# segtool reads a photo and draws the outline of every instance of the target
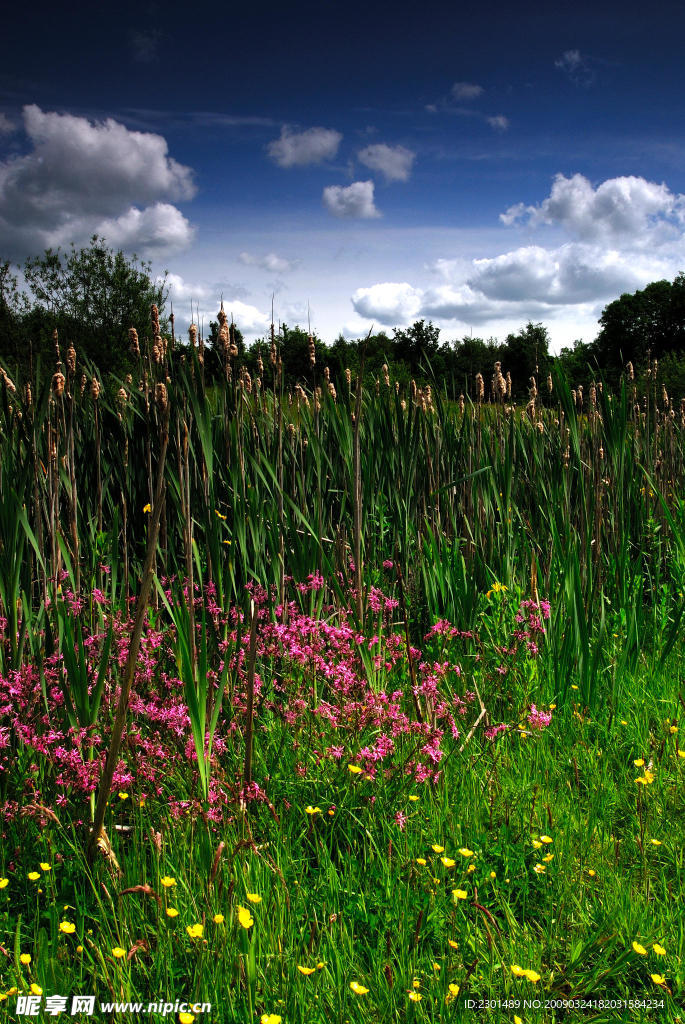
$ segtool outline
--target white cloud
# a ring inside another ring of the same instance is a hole
[[[198,301],[205,301],[210,298],[212,291],[207,285],[201,284],[193,284],[185,280],[182,275],[175,273],[169,273],[166,277],[166,286],[168,287],[171,300],[175,302]],[[165,279],[161,276],[157,278],[157,283],[161,285]]]
[[[224,308],[229,318],[233,317],[236,325],[244,335],[257,335],[265,333],[268,329],[270,324],[270,316],[262,312],[254,306],[235,299],[224,299]]]
[[[405,181],[409,179],[416,154],[402,145],[392,146],[380,143],[367,146],[357,154],[359,161],[370,169],[381,172],[388,181]]]
[[[280,256],[273,252],[269,252],[262,256],[255,256],[243,250],[239,255],[239,261],[245,265],[255,266],[268,271],[279,274],[286,273],[295,269],[299,262],[298,260],[289,260]]]
[[[304,166],[321,162],[335,157],[343,137],[341,133],[335,130],[318,127],[314,127],[301,132],[294,131],[287,126],[282,126],[280,138],[268,144],[267,150],[272,160],[281,167],[286,168]]]
[[[0,136],[7,136],[13,134],[17,128],[14,124],[4,113],[0,113]]]
[[[377,284],[370,287],[357,289],[352,297],[352,305],[359,316],[390,326],[417,318],[421,307],[422,291],[405,282],[401,283],[386,282]]]
[[[527,207],[520,203],[509,208],[500,218],[506,226],[522,221],[534,226],[541,224],[560,226],[580,240],[629,245],[634,248],[648,248],[680,236],[685,215],[685,195],[672,193],[665,184],[658,184],[639,177],[631,176],[608,179],[595,188],[584,175],[576,174],[568,178],[559,173],[555,178],[549,196],[538,205]]]
[[[374,184],[372,180],[366,181],[357,181],[346,187],[338,186],[331,186],[324,188],[322,199],[324,206],[335,216],[339,218],[356,218],[367,219],[379,217],[380,213],[374,205]]]
[[[581,54],[578,49],[571,49],[564,52],[561,57],[555,61],[555,67],[566,75],[575,85],[583,87],[588,87],[595,83],[596,77],[595,72],[591,65],[590,59]]]
[[[503,115],[496,115],[494,116],[488,116],[486,119],[488,124],[494,129],[500,131],[504,131],[508,129],[510,125],[509,119]]]
[[[461,101],[474,99],[480,96],[484,91],[483,87],[476,83],[464,82],[455,82],[451,89],[451,97],[456,100]]]
[[[172,250],[188,243],[193,232],[186,218],[165,199],[190,199],[195,193],[191,169],[169,157],[166,140],[159,135],[131,130],[111,118],[97,123],[74,115],[43,112],[37,105],[24,107],[24,129],[33,149],[27,154],[0,162],[0,249],[14,260],[40,251],[47,246],[85,243],[93,233],[104,235],[111,244],[158,256],[167,247]]]

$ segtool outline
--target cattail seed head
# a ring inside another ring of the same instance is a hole
[[[316,362],[315,346],[313,338],[311,334],[309,334],[308,339],[308,347],[309,363],[310,367],[314,367]]]
[[[32,405],[32,396],[31,387],[29,381],[25,385],[24,393],[25,403],[28,408]]]
[[[135,328],[131,327],[128,332],[129,344],[129,350],[131,355],[137,359],[140,355],[140,351],[138,333]]]
[[[479,402],[483,401],[485,396],[484,379],[481,373],[479,371],[476,375],[476,394]]]
[[[168,405],[168,395],[166,385],[163,383],[158,383],[155,388],[155,401],[158,408],[161,412],[165,411]]]
[[[83,397],[85,390],[87,382],[87,378],[85,374],[86,373],[82,373],[80,381],[80,396]]]
[[[197,325],[193,323],[189,327],[189,339],[191,343],[192,348],[195,348],[197,342],[198,330]]]
[[[547,379],[547,390],[549,395],[551,395],[553,391],[553,382],[551,374],[548,374]]]
[[[16,394],[16,388],[13,382],[4,369],[0,367],[0,375],[7,390],[11,394]]]
[[[463,414],[465,410],[465,399],[463,393],[461,393],[459,397],[459,403],[460,413]]]
[[[52,382],[52,389],[55,396],[60,397],[64,394],[65,382],[65,378],[62,372],[58,371],[53,375]]]
[[[76,352],[73,346],[71,344],[67,350],[66,356],[66,360],[68,369],[71,374],[75,373],[76,361]]]
[[[629,380],[632,381],[634,380],[634,368],[632,362],[629,361],[626,365],[626,372]]]
[[[345,378],[348,389],[352,388],[351,387],[351,381],[352,377],[350,368],[348,366],[345,370]]]
[[[92,397],[93,401],[97,401],[99,398],[101,387],[99,382],[97,378],[93,378],[91,382],[90,392]]]

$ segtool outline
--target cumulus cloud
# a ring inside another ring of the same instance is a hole
[[[244,251],[239,254],[239,261],[245,265],[257,266],[262,269],[279,274],[286,273],[293,270],[299,262],[298,260],[289,260],[280,256],[273,252],[269,252],[262,256],[256,256]]]
[[[272,141],[267,147],[268,154],[277,165],[284,168],[296,167],[319,163],[335,157],[343,137],[337,130],[315,127],[299,132],[293,130],[287,126],[282,126],[280,138]]]
[[[0,113],[0,136],[7,136],[15,132],[16,128],[14,124],[4,113]]]
[[[484,91],[483,87],[479,84],[467,82],[455,82],[451,89],[450,94],[453,99],[459,101],[468,101],[479,97]]]
[[[212,291],[206,284],[194,284],[185,280],[182,275],[175,273],[170,273],[166,275],[166,285],[169,291],[170,298],[176,302],[183,302],[193,300],[204,301],[210,298]],[[158,277],[156,282],[160,285],[164,283],[164,278]]]
[[[379,217],[380,213],[375,206],[374,199],[374,184],[372,180],[366,181],[357,181],[346,187],[338,186],[331,186],[324,188],[322,198],[325,208],[336,217],[345,219],[356,218],[367,219]]]
[[[566,75],[575,85],[583,87],[588,87],[595,83],[596,77],[594,70],[591,65],[589,58],[582,55],[578,49],[571,49],[564,52],[561,57],[555,61],[555,67]]]
[[[243,334],[258,335],[266,332],[270,325],[270,317],[253,305],[234,299],[224,300],[224,308],[229,318],[233,317],[236,325]]]
[[[410,176],[415,156],[414,152],[401,145],[391,146],[384,144],[372,144],[361,150],[357,155],[360,162],[370,169],[381,172],[385,177],[387,181],[407,181]]]
[[[494,129],[498,131],[506,131],[510,125],[509,119],[503,115],[497,115],[493,116],[488,116],[486,119],[488,124]]]
[[[533,207],[518,203],[501,216],[503,224],[552,225],[563,239],[550,246],[531,244],[488,257],[468,260],[446,256],[433,262],[428,268],[439,281],[422,287],[412,283],[380,283],[357,289],[351,297],[356,314],[387,325],[405,324],[420,317],[466,324],[520,323],[528,319],[547,320],[574,317],[588,324],[603,306],[621,293],[635,291],[651,281],[674,277],[685,264],[685,196],[672,193],[666,186],[637,178],[612,178],[595,187],[579,174],[569,178],[558,175],[547,198]]]
[[[499,216],[506,226],[521,222],[536,226],[541,224],[560,226],[577,238],[584,241],[599,241],[638,248],[647,248],[680,236],[685,218],[685,195],[672,193],[664,183],[658,184],[637,176],[627,176],[608,179],[595,187],[581,173],[569,177],[559,174],[554,179],[550,195],[535,207],[517,203]]]
[[[82,244],[94,233],[101,234],[112,244],[156,256],[188,244],[193,230],[184,216],[166,200],[190,199],[196,193],[191,169],[169,157],[166,139],[156,134],[130,130],[113,119],[93,123],[86,118],[43,111],[32,104],[23,110],[24,130],[31,146],[29,153],[0,162],[0,251],[16,260],[45,248],[71,243]]]
[[[422,291],[405,282],[399,283],[387,282],[376,284],[370,287],[357,289],[352,297],[352,304],[356,312],[364,318],[377,321],[385,325],[404,323],[417,317],[420,311],[422,299]]]

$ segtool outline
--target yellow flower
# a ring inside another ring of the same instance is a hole
[[[632,941],[632,947],[635,952],[640,955],[647,955],[647,951],[644,946],[643,946],[636,941]]]
[[[62,921],[59,926],[59,931],[65,934],[72,934],[75,932],[76,928],[75,924],[71,922],[67,921]]]
[[[321,813],[321,809],[317,806],[318,807],[313,807],[310,805],[305,808],[305,813],[311,816]]]
[[[363,769],[357,765],[353,764],[348,764],[348,770],[351,774],[356,775],[362,773]]]
[[[223,520],[224,522],[227,518],[226,516],[221,513],[216,509],[215,509],[215,513],[219,519]]]
[[[458,851],[461,856],[467,858],[474,856],[474,852],[466,847],[461,847]]]
[[[216,913],[213,918],[213,922],[216,924],[222,924],[224,921],[224,915],[219,913]]]
[[[163,876],[160,880],[162,886],[168,888],[176,885],[176,879],[170,876]]]
[[[260,1024],[281,1024],[282,1020],[281,1016],[277,1014],[268,1014],[264,1013],[260,1020]]]
[[[652,981],[657,985],[663,985],[665,982],[665,976],[653,972],[650,976]]]
[[[489,879],[495,880],[496,878],[496,873],[495,871],[491,871],[489,877],[491,878]]]
[[[42,995],[43,991],[41,987],[36,983],[32,983],[30,987],[31,991],[34,995]]]
[[[545,865],[539,863],[535,865],[533,869],[536,873],[540,874],[545,873],[546,869]]]
[[[315,972],[315,968],[305,967],[306,966],[297,965],[297,970],[305,976],[311,975]]]
[[[147,514],[151,512],[152,511],[152,507],[150,503],[147,503],[143,508],[143,513]]]
[[[77,945],[76,949],[77,953],[82,953],[84,948],[82,945]]]
[[[643,758],[638,758],[633,761],[634,766],[639,768],[644,766],[645,762]]]
[[[425,858],[417,858],[416,863],[422,866],[425,866],[427,862]]]
[[[468,894],[465,890],[459,889],[453,889],[453,895],[455,899],[468,899]]]
[[[677,756],[680,758],[685,758],[685,750],[678,749],[677,752]]]
[[[540,849],[542,845],[541,841],[537,840],[532,840],[532,845],[534,849]]]
[[[254,920],[249,909],[238,905],[238,917],[240,925],[247,930],[254,925]]]
[[[186,931],[191,938],[201,938],[203,934],[203,924],[196,924],[194,925],[190,925],[186,927]]]
[[[442,846],[437,844],[433,844],[431,848],[436,854],[440,854],[443,853],[445,848]]]
[[[515,1015],[514,1016],[514,1024],[523,1024],[523,1020],[519,1016]]]
[[[661,945],[656,943],[652,946],[654,953],[661,956],[666,955],[666,949]]]
[[[166,915],[171,918],[174,918],[178,916],[179,912],[176,908],[172,907],[168,907],[166,910]]]
[[[52,869],[50,864],[45,862],[41,862],[39,866],[43,872],[48,872]]]
[[[261,895],[254,893],[246,893],[246,899],[250,902],[254,904],[259,904],[262,900]]]
[[[467,873],[470,873],[475,872],[476,868],[475,864],[470,864],[467,869]]]
[[[520,977],[525,975],[525,970],[516,964],[513,965],[511,965],[511,970],[515,977]]]
[[[113,947],[112,952],[115,958],[121,958],[126,956],[126,950],[120,947]]]
[[[38,880],[41,877],[39,872],[35,871],[33,871],[28,873],[28,876],[29,880],[34,881]]]
[[[460,986],[451,982],[448,986],[449,991],[452,996],[455,997],[459,994]]]
[[[441,857],[441,861],[446,868],[450,868],[454,866],[456,862],[455,860],[446,856]]]
[[[4,889],[9,883],[9,879],[5,877],[1,877],[3,878],[0,878],[0,889]]]
[[[20,962],[25,965],[29,965],[32,958],[30,954],[26,953],[20,955]]]
[[[419,796],[415,794],[410,794],[408,797],[409,801],[414,802],[418,801],[419,800]]]
[[[550,853],[551,854],[549,854],[542,858],[544,862],[548,863],[552,861],[554,859],[554,855]]]
[[[120,801],[124,801],[129,798],[129,794],[125,792],[120,791],[118,794]]]
[[[459,943],[454,940],[450,939],[448,939],[448,943],[450,947],[454,949],[458,949],[458,944]]]
[[[326,963],[322,961],[318,962],[317,961],[316,968],[319,970],[323,970],[326,965]]]
[[[658,846],[662,845],[662,841],[658,840],[659,839],[652,838],[649,842],[653,845]]]
[[[551,844],[553,841],[552,837],[551,837],[547,835],[541,835],[539,840],[543,843],[547,844]]]
[[[179,1012],[179,1020],[180,1024],[193,1024],[195,1018],[193,1014],[186,1012]]]
[[[670,734],[677,734],[678,730],[678,727],[674,725],[671,725],[669,730]]]
[[[411,991],[407,994],[409,995],[409,1000],[413,1002],[418,1002],[422,1000],[422,996],[419,992],[415,991]]]
[[[591,877],[595,877],[596,873],[597,872],[593,869],[588,869],[588,875]]]
[[[645,768],[644,776],[648,784],[651,784],[654,780],[655,776],[652,772],[646,769]]]
[[[350,988],[352,992],[358,995],[362,995],[368,993],[369,989],[356,981],[352,981],[350,984]]]
[[[535,971],[531,969],[526,969],[523,973],[528,980],[535,984],[540,980],[540,974]]]

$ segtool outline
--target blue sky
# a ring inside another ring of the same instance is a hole
[[[0,257],[17,261],[57,244],[84,243],[94,232],[151,260],[156,273],[168,269],[178,326],[188,325],[192,300],[207,324],[221,298],[249,339],[264,333],[273,297],[276,320],[311,325],[327,341],[432,318],[446,340],[472,334],[501,337],[530,320],[547,324],[554,347],[594,336],[602,307],[621,293],[685,270],[685,128],[682,112],[684,9],[678,4],[577,3],[569,10],[539,4],[394,4],[325,2],[231,6],[125,3],[110,11],[77,2],[65,12],[43,2],[11,9],[7,18],[0,82]]]

